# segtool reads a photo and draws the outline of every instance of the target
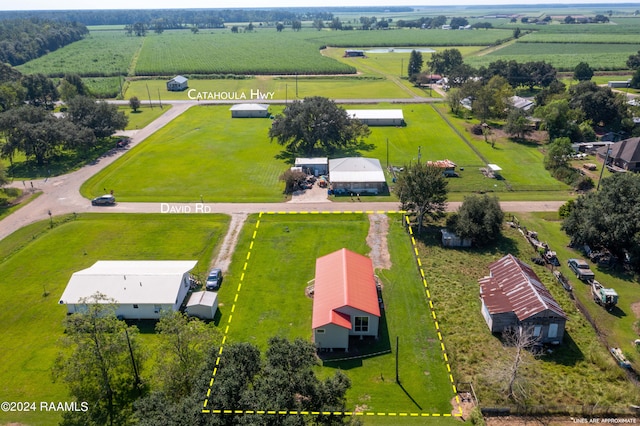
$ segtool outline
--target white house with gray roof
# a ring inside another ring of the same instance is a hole
[[[190,271],[196,266],[197,260],[188,260],[184,261],[97,261],[92,267],[73,273],[60,299],[58,304],[66,304],[68,314],[86,311],[88,302],[98,293],[105,295],[107,299],[115,301],[117,316],[128,319],[160,319],[160,312],[164,310],[179,310],[190,288]]]

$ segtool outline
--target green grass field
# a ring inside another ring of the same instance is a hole
[[[82,193],[89,198],[100,195],[104,188],[115,188],[121,201],[199,201],[201,194],[207,202],[282,202],[282,183],[277,179],[287,166],[283,161],[273,158],[281,150],[277,144],[269,142],[267,135],[271,122],[266,119],[231,119],[227,106],[204,106],[192,108],[111,165],[83,184]],[[384,168],[387,164],[387,146],[389,164],[400,167],[418,160],[419,148],[422,161],[449,159],[461,167],[460,178],[449,179],[449,189],[453,194],[483,191],[508,195],[513,199],[526,199],[537,191],[541,200],[546,198],[545,192],[552,193],[553,199],[568,197],[569,187],[553,179],[541,164],[543,156],[536,145],[521,144],[508,141],[497,141],[494,146],[472,137],[465,129],[466,121],[450,117],[453,125],[470,141],[466,144],[429,104],[402,105],[407,127],[373,127],[368,142],[374,146],[373,150],[361,152],[363,156],[379,158]],[[486,166],[482,159],[469,145],[489,161],[502,167],[505,180],[487,179],[480,173],[479,168]],[[350,106],[346,108],[398,108],[397,104]],[[277,113],[281,107],[272,107],[272,113]],[[247,169],[238,165],[251,165]],[[387,182],[392,186],[390,175]]]
[[[495,246],[484,249],[448,249],[441,247],[438,227],[430,227],[421,242],[419,250],[433,297],[447,345],[451,349],[454,374],[458,381],[472,381],[483,407],[500,407],[511,404],[505,397],[506,374],[513,362],[513,348],[505,348],[496,336],[491,335],[481,313],[477,280],[489,274],[488,265],[509,252],[531,265],[530,258],[536,253],[516,229],[506,229],[504,238]],[[570,406],[579,411],[582,404],[623,409],[640,396],[638,389],[632,385],[597,338],[593,329],[576,308],[563,288],[556,282],[548,269],[533,265],[535,271],[568,316],[564,343],[536,359],[527,354],[520,375],[523,387],[528,392],[527,405]],[[538,232],[541,239],[547,241],[565,265],[569,252],[564,248],[569,239],[560,231],[558,222],[546,221],[539,216],[526,216],[518,214],[521,224]],[[625,305],[639,298],[626,295]],[[637,284],[628,283],[628,288],[635,288]],[[631,317],[631,312],[624,307],[626,313]],[[574,286],[582,285],[573,280]],[[628,325],[633,319],[625,319]]]
[[[3,332],[0,336],[0,365],[0,393],[7,401],[70,401],[65,385],[59,382],[53,383],[50,370],[61,347],[57,343],[63,332],[62,323],[67,311],[58,301],[72,273],[89,266],[98,260],[138,259],[143,260],[175,259],[180,260],[193,259],[199,261],[196,272],[206,273],[213,251],[224,235],[229,217],[214,215],[179,215],[89,214],[54,219],[57,225],[51,230],[48,221],[36,223],[23,228],[0,242],[0,273],[3,278],[0,285],[0,321],[3,325]],[[0,412],[0,424],[16,422],[35,425],[53,425],[59,422],[60,414],[35,412],[27,413],[14,413]]]
[[[336,99],[344,99],[409,98],[412,93],[404,90],[396,84],[381,77],[372,78],[350,77],[278,77],[262,76],[248,79],[189,79],[189,88],[195,91],[168,92],[166,88],[166,80],[132,80],[129,84],[124,99],[136,96],[143,101],[148,101],[150,92],[153,103],[159,100],[189,100],[190,96],[197,99],[199,92],[202,99],[219,100],[223,97],[260,102],[260,96],[259,92],[270,99],[281,100],[298,100],[311,96],[320,96]]]
[[[273,158],[280,150],[279,145],[269,142],[267,134],[271,121],[267,119],[231,119],[228,106],[193,107],[139,145],[134,148],[126,155],[88,180],[82,187],[82,193],[90,198],[95,193],[102,193],[104,188],[113,188],[121,201],[200,201],[201,195],[206,202],[219,201],[247,202],[282,201],[284,185],[277,179],[287,168],[285,163]]]
[[[310,339],[312,300],[305,296],[306,281],[313,279],[316,258],[344,247],[366,255],[370,250],[366,242],[369,223],[366,215],[355,214],[329,215],[272,215],[252,216],[243,230],[233,259],[232,266],[219,293],[221,314],[220,327],[229,326],[229,342],[249,341],[264,349],[269,336],[277,335],[292,338]],[[410,413],[451,414],[453,392],[419,273],[416,266],[409,237],[402,227],[400,215],[390,215],[389,247],[391,255],[392,269],[376,271],[384,285],[385,318],[381,327],[381,339],[371,350],[395,347],[396,335],[400,340],[400,375],[404,390],[395,383],[395,354],[386,354],[363,359],[335,362],[325,362],[323,367],[317,369],[320,376],[332,375],[337,367],[352,379],[352,387],[347,394],[349,411],[358,406],[363,411],[391,413]]]
[[[141,129],[145,127],[154,120],[166,112],[171,108],[171,105],[163,105],[162,109],[157,103],[152,107],[146,102],[142,101],[142,105],[136,113],[128,106],[119,105],[118,109],[124,112],[129,121],[125,130],[130,130]]]

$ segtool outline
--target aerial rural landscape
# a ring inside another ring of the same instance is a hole
[[[640,413],[640,4],[600,4],[88,10],[0,10],[0,325],[0,425],[457,425],[567,425],[577,423],[637,423]]]

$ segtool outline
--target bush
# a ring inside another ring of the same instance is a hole
[[[485,426],[485,422],[482,415],[481,411],[478,407],[474,407],[470,414],[470,418],[469,419],[472,425]]]
[[[483,135],[483,126],[480,124],[476,124],[471,127],[471,133],[475,135]]]

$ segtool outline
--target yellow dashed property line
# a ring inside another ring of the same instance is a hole
[[[405,220],[407,225],[416,257],[419,271],[422,278],[424,289],[425,287],[425,292],[434,323],[435,329],[440,343],[441,349],[449,377],[458,407],[459,413],[454,415],[458,417],[462,416],[462,409],[455,384],[448,355],[446,349],[433,303],[423,267],[419,254],[418,248],[408,216],[405,216]],[[451,414],[442,414],[442,416],[451,416]],[[433,414],[433,416],[440,416],[440,414]]]
[[[236,292],[233,303],[216,360],[212,375],[201,412],[207,414],[226,414],[289,415],[316,415],[359,416],[413,417],[440,417],[453,416],[450,414],[405,412],[386,412],[318,411],[262,410],[250,410],[208,409],[208,399],[211,395],[224,347],[227,341],[230,326],[249,262],[260,224],[260,220],[264,214],[271,215],[304,214],[375,214],[405,214],[407,211],[342,211],[317,211],[287,212],[283,211],[271,212],[260,212],[253,233]],[[448,372],[451,371],[448,359],[431,299],[431,297],[422,267],[422,263],[418,253],[416,241],[413,235],[413,231],[405,215],[411,240],[419,267],[425,289],[440,342]],[[449,374],[458,405],[460,405],[452,375]],[[459,406],[460,414],[453,415],[462,417],[462,410]]]
[[[260,222],[261,220],[257,219],[255,227],[245,261],[243,267],[243,271],[240,278],[232,306],[230,315],[229,315],[222,339],[218,354],[212,374],[209,386],[207,390],[206,397],[203,402],[203,406],[202,413],[211,413],[212,410],[207,409],[208,399],[211,395],[212,390],[218,370],[223,349],[227,341],[229,329],[232,321],[233,316],[241,289],[245,274],[254,244]],[[262,218],[262,213],[260,213],[259,218]],[[221,410],[213,410],[214,413]]]

